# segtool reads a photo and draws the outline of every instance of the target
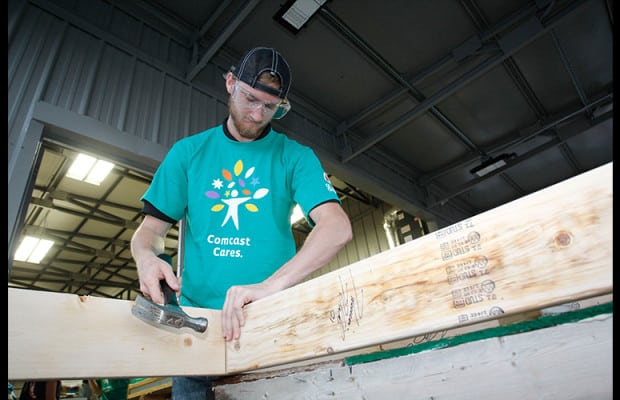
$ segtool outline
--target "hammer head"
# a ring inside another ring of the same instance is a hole
[[[139,295],[136,297],[136,301],[132,308],[132,314],[142,320],[152,325],[159,326],[168,326],[176,328],[188,327],[198,332],[205,332],[209,321],[205,318],[191,317],[184,312],[179,305],[174,291],[168,285],[164,279],[160,283],[164,298],[164,305],[160,305]],[[168,254],[160,254],[158,257],[166,261],[171,265],[173,260]]]
[[[192,317],[188,315],[178,306],[172,304],[160,305],[147,299],[142,296],[138,295],[135,303],[132,307],[132,314],[145,322],[155,326],[167,326],[179,329],[183,327],[188,327],[196,331],[201,333],[206,331],[208,324],[208,319],[200,317]]]

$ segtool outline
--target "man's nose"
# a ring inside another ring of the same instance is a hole
[[[256,120],[261,120],[265,119],[265,115],[263,112],[263,105],[261,104],[257,106],[252,108],[251,109],[250,113],[252,117]]]

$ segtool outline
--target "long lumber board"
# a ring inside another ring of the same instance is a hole
[[[200,373],[219,375],[224,373],[225,357],[225,347],[221,332],[220,311],[188,307],[183,308],[189,315],[208,318],[209,324],[206,333],[197,333],[187,328],[159,328],[142,321],[130,313],[134,301],[8,288],[8,380],[57,379],[167,376],[176,374],[183,375],[194,375],[199,369]]]
[[[612,292],[612,167],[611,163],[387,251],[262,299],[246,306],[247,319],[239,341],[225,344],[221,338],[220,312],[216,310],[184,307],[187,314],[209,318],[207,333],[199,334],[185,328],[181,330],[157,328],[140,321],[130,313],[131,301],[9,288],[8,375],[10,380],[29,379],[206,375],[225,375],[329,357],[443,330],[462,328],[504,317]]]
[[[601,314],[588,319],[505,336],[489,338],[448,347],[353,365],[331,365],[312,370],[229,384],[215,384],[215,398],[231,400],[258,400],[271,399],[286,400],[309,399],[369,400],[398,399],[504,400],[545,399],[579,400],[588,399],[613,399],[613,314]]]
[[[246,306],[246,321],[240,340],[227,343],[227,373],[248,371],[328,355],[484,321],[613,292],[612,240],[613,190],[612,162],[458,223],[255,302]]]

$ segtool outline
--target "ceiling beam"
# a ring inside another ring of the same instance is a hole
[[[505,60],[523,47],[542,35],[547,33],[569,15],[588,0],[575,1],[567,6],[553,18],[546,22],[541,21],[538,16],[533,15],[517,26],[511,31],[503,35],[497,42],[501,53],[494,55],[467,71],[458,78],[420,103],[409,112],[404,114],[393,122],[385,127],[382,131],[366,140],[354,148],[350,146],[345,148],[342,154],[342,162],[346,163],[358,156],[389,136],[401,127],[424,113],[448,96],[453,94],[472,81],[478,78]]]
[[[414,98],[420,102],[425,99],[424,95],[420,92],[394,67],[350,28],[346,24],[327,8],[323,7],[320,15],[324,17],[334,26],[337,31],[342,33],[348,39],[372,61],[378,66],[390,77],[407,90],[398,92],[402,93],[409,92]],[[471,150],[480,152],[476,145],[440,111],[434,105],[430,109],[431,114],[437,118],[446,128]]]
[[[242,23],[258,4],[261,0],[249,0],[236,14],[232,21],[229,21],[218,37],[215,38],[204,54],[196,65],[192,67],[186,76],[186,80],[190,82],[205,68],[212,58],[230,38],[236,29],[237,30]]]
[[[588,131],[581,125],[585,122],[591,126],[595,126],[591,122],[582,117],[578,122],[562,128],[563,132],[559,135],[551,139],[547,142],[534,148],[526,153],[522,154],[511,160],[508,160],[505,165],[481,177],[476,178],[461,185],[442,198],[428,205],[428,208],[434,208],[444,204],[449,200],[471,189],[483,181],[493,176],[507,172],[511,168],[549,149],[565,144],[568,139],[582,134]],[[597,124],[612,118],[611,112],[596,120]]]
[[[596,99],[583,106],[572,106],[543,120],[524,128],[520,129],[516,132],[506,136],[501,140],[489,146],[485,151],[489,154],[499,154],[508,151],[515,146],[542,134],[555,127],[561,124],[568,123],[575,123],[583,112],[588,108],[599,108],[604,107],[613,101],[613,87],[608,91],[597,96]],[[426,186],[442,176],[467,167],[472,163],[478,161],[477,157],[468,154],[464,157],[442,167],[436,169],[431,173],[419,177],[420,184]],[[586,119],[585,115],[580,119]]]

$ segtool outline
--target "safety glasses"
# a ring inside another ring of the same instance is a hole
[[[291,108],[291,106],[287,99],[283,99],[278,103],[264,103],[257,98],[251,93],[240,86],[239,81],[235,81],[235,85],[231,96],[236,105],[239,107],[249,111],[254,111],[260,108],[263,116],[273,119],[279,119],[285,116]]]

